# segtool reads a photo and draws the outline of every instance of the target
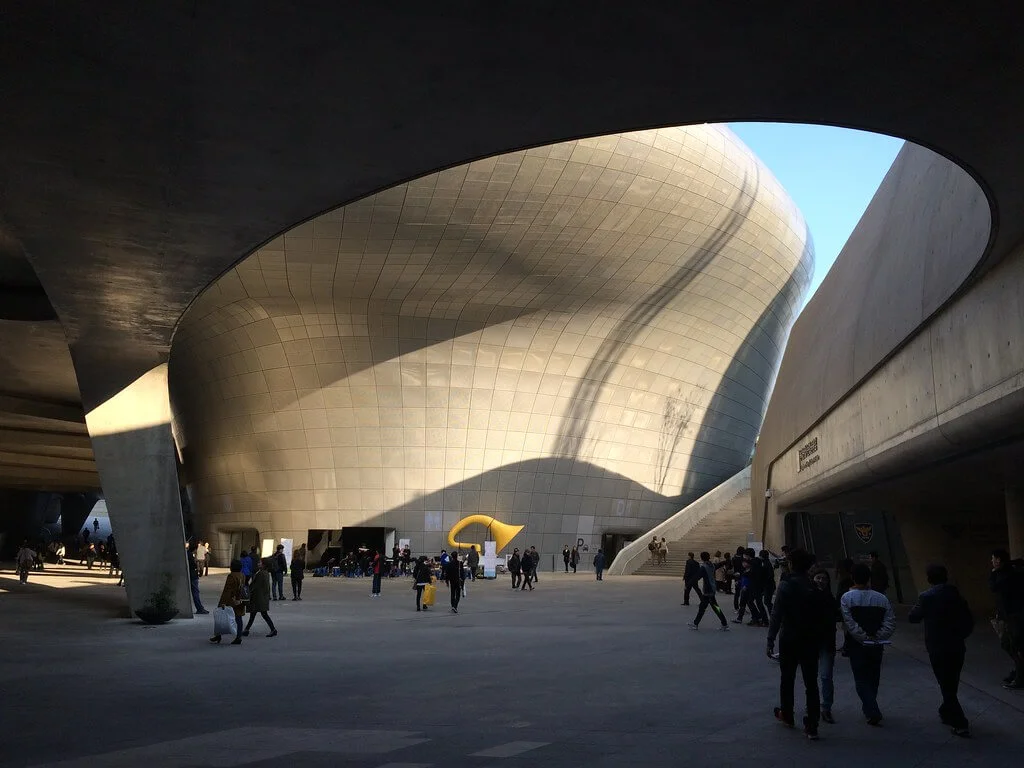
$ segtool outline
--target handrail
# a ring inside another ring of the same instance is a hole
[[[750,489],[751,477],[751,465],[747,465],[744,469],[669,518],[620,550],[608,570],[608,574],[632,574],[646,561],[649,554],[647,546],[652,536],[663,536],[668,540],[677,541],[688,533],[711,514],[719,510],[738,495]]]

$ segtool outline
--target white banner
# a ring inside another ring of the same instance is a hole
[[[484,578],[496,578],[496,567],[497,563],[496,548],[496,541],[484,541],[484,554],[483,558]]]
[[[284,546],[284,553],[286,558],[286,562],[290,565],[291,563],[294,543],[292,539],[288,538],[280,538],[280,544]]]

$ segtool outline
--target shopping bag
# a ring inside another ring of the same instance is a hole
[[[235,614],[233,608],[221,607],[213,610],[214,626],[214,635],[237,635],[237,628]]]
[[[428,606],[434,606],[436,595],[436,585],[432,583],[424,586],[422,598],[422,604]]]

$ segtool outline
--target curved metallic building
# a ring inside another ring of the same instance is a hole
[[[176,434],[199,527],[225,556],[231,533],[257,530],[260,538],[306,539],[308,531],[362,526],[392,529],[417,551],[438,551],[451,525],[478,512],[526,528],[516,542],[549,554],[578,539],[596,549],[603,534],[643,532],[748,463],[784,343],[812,273],[813,251],[804,221],[777,181],[729,130],[719,126],[694,126],[578,140],[480,160],[412,181],[318,216],[276,238],[219,279],[190,307],[173,340],[169,373]]]

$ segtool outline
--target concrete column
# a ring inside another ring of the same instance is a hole
[[[193,612],[184,545],[184,534],[167,384],[167,365],[161,364],[85,415],[98,470],[124,572],[130,613],[140,609],[166,578],[170,579],[180,618],[192,618]]]
[[[1008,484],[1005,488],[1005,504],[1008,535],[1008,550],[1013,558],[1024,558],[1024,485],[1012,485]]]

